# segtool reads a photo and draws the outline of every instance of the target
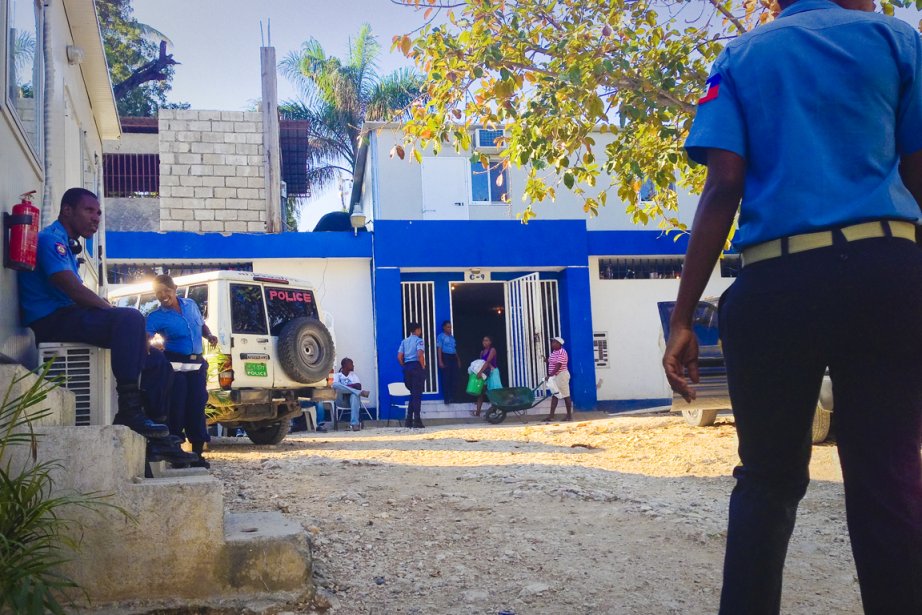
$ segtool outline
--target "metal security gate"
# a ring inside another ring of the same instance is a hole
[[[560,334],[560,319],[557,280],[540,280],[536,272],[510,281],[506,283],[507,340],[509,358],[509,386],[536,388],[546,375],[546,360],[549,350],[549,342],[551,338]]]
[[[406,330],[408,322],[417,322],[421,325],[423,338],[425,345],[426,366],[427,378],[424,393],[437,393],[439,389],[437,374],[437,360],[435,340],[436,336],[435,319],[434,288],[434,282],[401,282],[404,337],[408,336],[410,332]]]

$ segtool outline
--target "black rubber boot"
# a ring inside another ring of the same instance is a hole
[[[421,416],[419,413],[415,413],[413,418],[412,425],[413,428],[420,428],[420,429],[425,427],[421,420]]]
[[[204,443],[192,443],[192,450],[199,458],[198,460],[190,464],[191,467],[198,467],[208,469],[210,469],[210,463],[205,459],[203,455],[204,447]]]
[[[147,461],[152,462],[165,461],[171,464],[175,468],[181,468],[188,467],[195,462],[200,461],[200,457],[193,453],[185,453],[173,438],[164,438],[156,440],[152,440],[148,442],[147,451]]]
[[[412,428],[414,427],[414,423],[412,419],[411,415],[407,415],[405,422],[405,428]]]
[[[113,420],[114,425],[125,425],[137,433],[147,438],[164,438],[169,436],[169,428],[165,425],[156,423],[145,416],[142,410],[142,403],[141,392],[136,384],[120,384],[116,387],[118,398],[118,410]]]

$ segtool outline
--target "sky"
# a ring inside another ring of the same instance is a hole
[[[383,74],[412,64],[398,52],[389,53],[392,36],[406,33],[422,24],[422,12],[393,4],[390,0],[205,0],[132,0],[135,18],[167,35],[174,44],[170,52],[178,62],[169,99],[173,102],[187,102],[196,109],[241,110],[251,107],[253,101],[261,96],[259,48],[261,44],[260,20],[267,45],[269,32],[279,60],[311,38],[317,39],[329,55],[345,56],[350,37],[354,37],[363,23],[369,23],[383,48],[379,69]],[[305,205],[300,225],[301,230],[310,230],[322,214],[341,208],[338,192],[334,191],[317,197]],[[295,98],[296,91],[281,74],[278,79],[279,100]]]

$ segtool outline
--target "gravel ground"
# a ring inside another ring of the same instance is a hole
[[[715,612],[719,593],[728,497],[733,484],[730,474],[737,460],[732,418],[721,418],[715,427],[695,428],[669,415],[607,417],[595,413],[592,420],[546,424],[509,419],[502,425],[471,424],[431,427],[421,430],[374,428],[362,431],[289,436],[280,446],[256,447],[246,439],[221,438],[212,443],[212,472],[225,482],[226,507],[232,511],[279,509],[297,519],[311,532],[318,601],[300,608],[300,613],[449,615],[454,614],[690,614]],[[803,502],[788,556],[782,610],[786,613],[861,613],[860,602],[845,522],[841,476],[834,445],[814,446],[810,488]]]

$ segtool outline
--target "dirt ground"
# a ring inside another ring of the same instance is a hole
[[[389,615],[508,614],[700,614],[716,612],[732,468],[737,464],[735,431],[730,417],[720,419],[715,427],[695,428],[670,415],[608,417],[597,413],[592,420],[543,424],[531,416],[526,424],[513,417],[497,427],[476,423],[413,430],[380,427],[357,432],[295,434],[276,447],[256,447],[244,438],[220,438],[212,444],[212,472],[224,481],[227,506],[232,511],[279,509],[299,520],[312,534],[315,576],[321,603],[328,601],[328,613]],[[861,613],[860,601],[845,523],[842,482],[834,445],[814,446],[809,490],[801,506],[788,557],[782,609],[785,613]],[[296,612],[311,613],[320,609],[305,605]]]

